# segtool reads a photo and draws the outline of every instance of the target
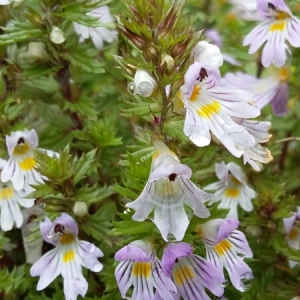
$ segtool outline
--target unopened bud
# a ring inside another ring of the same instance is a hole
[[[45,45],[43,43],[39,42],[30,42],[28,46],[28,56],[36,60],[44,60],[49,58],[49,56],[46,51],[45,49]]]
[[[262,235],[263,234],[263,230],[258,226],[252,226],[250,225],[246,227],[246,233],[254,237],[258,237]]]
[[[184,54],[186,51],[188,44],[188,42],[183,42],[185,43],[179,43],[174,46],[171,52],[171,55],[173,58],[184,55]]]
[[[75,202],[74,206],[73,207],[73,211],[74,215],[80,218],[82,218],[88,214],[88,207],[86,203],[84,202],[82,202],[78,201],[80,202]]]
[[[135,74],[134,78],[134,82],[129,83],[128,88],[128,92],[133,95],[137,94],[143,97],[150,97],[157,86],[157,83],[148,71],[140,69],[138,69]]]
[[[63,43],[66,39],[66,38],[62,30],[59,28],[55,26],[53,26],[50,36],[50,39],[53,43],[58,44],[59,44]]]
[[[170,72],[172,72],[174,69],[175,64],[174,60],[171,56],[167,54],[163,54],[162,57],[161,66],[163,66],[166,62],[167,67],[167,71]]]

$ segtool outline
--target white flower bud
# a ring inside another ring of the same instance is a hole
[[[55,26],[53,26],[50,36],[51,41],[56,44],[60,44],[64,42],[66,39],[66,38],[62,30],[59,28]]]
[[[191,58],[192,62],[196,62],[196,61],[210,65],[214,66],[219,68],[219,67],[223,65],[223,58],[221,54],[220,49],[216,46],[209,43],[205,41],[200,41],[195,47],[192,52],[191,54]]]
[[[88,214],[88,207],[86,203],[84,202],[82,202],[78,201],[80,202],[75,202],[74,206],[73,207],[73,211],[74,215],[80,218],[82,218]]]
[[[300,300],[300,296],[295,296],[297,297],[293,297],[292,299],[289,300]]]
[[[45,45],[43,43],[39,42],[30,42],[28,46],[28,55],[29,57],[37,60],[41,60],[49,58],[49,57],[45,49]]]
[[[140,69],[138,69],[135,74],[134,78],[134,82],[129,83],[128,88],[128,92],[133,95],[137,94],[143,97],[147,97],[151,96],[157,85],[156,81],[154,79],[148,71]]]
[[[172,58],[173,57],[167,54],[163,54],[162,57],[161,65],[164,65],[165,62],[167,65],[167,69],[169,72],[173,71],[175,64],[174,59]]]

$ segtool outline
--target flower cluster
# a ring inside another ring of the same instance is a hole
[[[119,288],[124,299],[128,299],[137,300],[142,298],[147,299],[163,300],[170,299],[192,299],[196,300],[201,299],[210,300],[204,288],[209,289],[211,293],[219,297],[223,295],[225,286],[227,285],[223,272],[223,267],[227,270],[231,281],[235,288],[243,292],[249,289],[253,275],[251,270],[242,259],[252,257],[252,252],[247,242],[243,233],[237,230],[239,222],[234,219],[215,219],[198,226],[196,230],[197,234],[205,245],[207,260],[195,254],[192,245],[183,242],[175,243],[169,243],[165,246],[161,262],[156,256],[153,246],[150,242],[143,240],[137,240],[124,247],[116,253],[115,259],[120,262],[115,270],[115,274]],[[133,286],[133,291],[131,297],[126,294],[131,286]]]

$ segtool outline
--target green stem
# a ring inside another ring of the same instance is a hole
[[[161,135],[164,137],[164,141],[167,145],[168,144],[168,140],[167,135],[163,132],[164,128],[164,122],[166,121],[166,117],[168,108],[168,98],[166,94],[165,88],[163,87],[162,86],[160,90],[162,97],[162,109],[160,119],[160,125],[159,127]]]

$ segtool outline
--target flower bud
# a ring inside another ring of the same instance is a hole
[[[66,39],[66,38],[63,31],[59,28],[55,26],[53,26],[50,36],[50,40],[54,43],[56,44],[60,44],[64,42]]]
[[[28,56],[36,60],[44,60],[49,58],[49,57],[45,49],[45,45],[43,43],[39,42],[30,42],[28,46]]]
[[[77,203],[76,201],[73,207],[73,211],[74,215],[80,218],[82,218],[88,214],[88,207],[86,203],[85,202],[81,202],[79,200]]]
[[[167,71],[171,73],[174,69],[175,64],[174,60],[171,56],[167,54],[163,54],[162,56],[161,65],[162,67],[166,62],[167,67]]]
[[[157,86],[157,83],[148,71],[140,69],[138,69],[135,74],[133,82],[129,83],[128,88],[127,88],[129,93],[133,95],[137,94],[143,97],[150,97]]]
[[[198,61],[206,64],[214,66],[220,68],[223,64],[223,57],[220,52],[220,49],[216,46],[209,43],[205,41],[200,41],[194,48],[191,54],[191,58],[192,62]]]

